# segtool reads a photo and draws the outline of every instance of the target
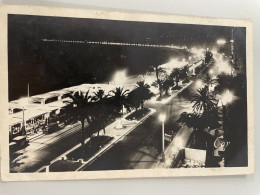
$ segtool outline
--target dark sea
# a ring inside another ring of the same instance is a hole
[[[14,47],[9,47],[8,59],[9,95],[9,101],[14,100],[27,95],[27,84],[30,83],[30,95],[35,95],[84,83],[100,83],[109,82],[112,78],[115,72],[122,69],[127,69],[128,75],[136,75],[145,73],[151,66],[155,66],[169,62],[173,58],[177,58],[181,59],[188,56],[190,54],[186,50],[151,47],[129,46],[102,45],[94,44],[53,43],[52,43],[39,41],[33,44],[31,43],[19,44]]]

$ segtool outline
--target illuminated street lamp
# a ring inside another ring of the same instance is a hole
[[[165,148],[164,139],[164,124],[166,119],[166,115],[164,114],[160,114],[159,117],[159,119],[162,123],[162,161],[165,161],[164,146]]]
[[[127,79],[126,70],[120,70],[122,71],[117,71],[115,74],[112,82],[115,84],[124,84],[124,83]]]
[[[27,98],[23,98],[21,99],[20,100],[20,101],[22,104],[23,105],[22,110],[22,127],[21,132],[22,130],[22,135],[24,135],[26,139],[27,135],[26,128],[25,113],[25,109],[24,106],[28,105],[29,101],[29,99]]]
[[[227,114],[229,110],[228,109],[228,105],[233,101],[234,97],[234,95],[228,90],[224,92],[221,96],[222,109],[224,110],[222,111],[223,117],[223,127],[224,133],[227,132],[228,129],[226,128]]]
[[[195,83],[198,88],[201,88],[203,84],[201,80],[197,80],[196,83]]]
[[[219,45],[225,45],[226,44],[226,40],[224,39],[220,39],[215,42]]]
[[[23,117],[22,126],[22,130],[24,130],[26,132],[25,128],[25,120],[24,111],[24,107],[23,105],[22,114],[23,112]],[[26,134],[25,132],[25,136]]]
[[[226,106],[226,105],[231,103],[232,102],[234,97],[232,93],[228,90],[224,92],[221,96],[222,97],[221,101],[224,106]]]

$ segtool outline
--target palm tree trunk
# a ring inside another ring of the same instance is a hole
[[[179,79],[177,75],[176,78],[176,87],[178,87]]]
[[[142,101],[141,106],[142,111],[144,108],[144,101]]]
[[[194,147],[195,149],[197,144],[196,141],[196,129],[194,129],[193,139]]]
[[[156,66],[156,74],[157,82],[159,86],[159,89],[160,97],[162,97],[162,86],[161,82],[159,78],[159,73],[158,66]]]
[[[165,93],[168,97],[169,94],[168,89],[166,89],[165,92]]]
[[[103,126],[104,136],[106,133],[105,128],[105,124],[103,122]]]
[[[81,121],[82,128],[81,133],[81,141],[82,147],[84,145],[85,137],[84,123],[84,119],[82,120]]]

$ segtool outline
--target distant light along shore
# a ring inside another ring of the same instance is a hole
[[[101,42],[93,41],[81,41],[71,40],[53,39],[41,39],[42,41],[47,42],[52,42],[69,43],[73,43],[86,44],[90,44],[107,45],[111,45],[124,46],[128,46],[145,47],[149,47],[162,48],[179,49],[187,49],[187,47],[183,46],[184,47],[172,45],[160,45],[152,44],[134,43],[124,43],[116,42],[100,41]]]

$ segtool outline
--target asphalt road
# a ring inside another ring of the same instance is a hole
[[[165,124],[165,131],[172,130],[177,133],[178,131],[182,139],[186,141],[190,135],[190,130],[188,133],[187,129],[181,127],[176,121],[182,112],[188,112],[192,110],[192,104],[190,103],[193,95],[198,91],[196,90],[202,86],[197,84],[199,79],[203,77],[203,74],[200,78],[196,77],[192,79],[193,83],[191,84],[177,95],[176,97],[172,98],[167,104],[151,101],[145,104],[145,106],[156,109],[156,112],[121,140],[108,151],[100,157],[84,168],[83,171],[104,170],[112,170],[135,169],[146,169],[153,168],[161,158],[161,143],[162,138],[161,131],[161,123],[158,119],[160,113],[165,113],[167,117]],[[207,72],[209,68],[208,66],[203,72]]]
[[[19,150],[12,154],[10,154],[10,172],[34,172],[43,166],[48,164],[52,160],[58,156],[62,154],[79,143],[80,138],[81,134],[81,125],[78,123],[71,126],[68,126],[58,131],[48,135],[44,135],[33,140],[29,140],[29,145],[23,149]]]
[[[158,111],[152,115],[135,129],[94,162],[85,168],[85,170],[101,170],[130,169],[153,168],[160,158],[161,150],[161,124],[158,119],[159,113],[165,113],[167,116],[167,120],[165,123],[165,130],[172,130],[177,132],[182,128],[176,121],[179,116],[182,112],[191,110],[190,100],[200,86],[197,86],[196,80],[199,78],[193,78],[194,82],[181,92],[174,98],[165,104],[152,101],[145,104],[146,107],[154,108]],[[80,137],[80,125],[78,124],[58,131],[49,135],[45,135],[29,142],[29,146],[16,152],[10,156],[10,172],[33,172],[45,165],[58,156],[62,154],[79,143]],[[188,139],[189,135],[187,131],[181,130],[182,139]]]

